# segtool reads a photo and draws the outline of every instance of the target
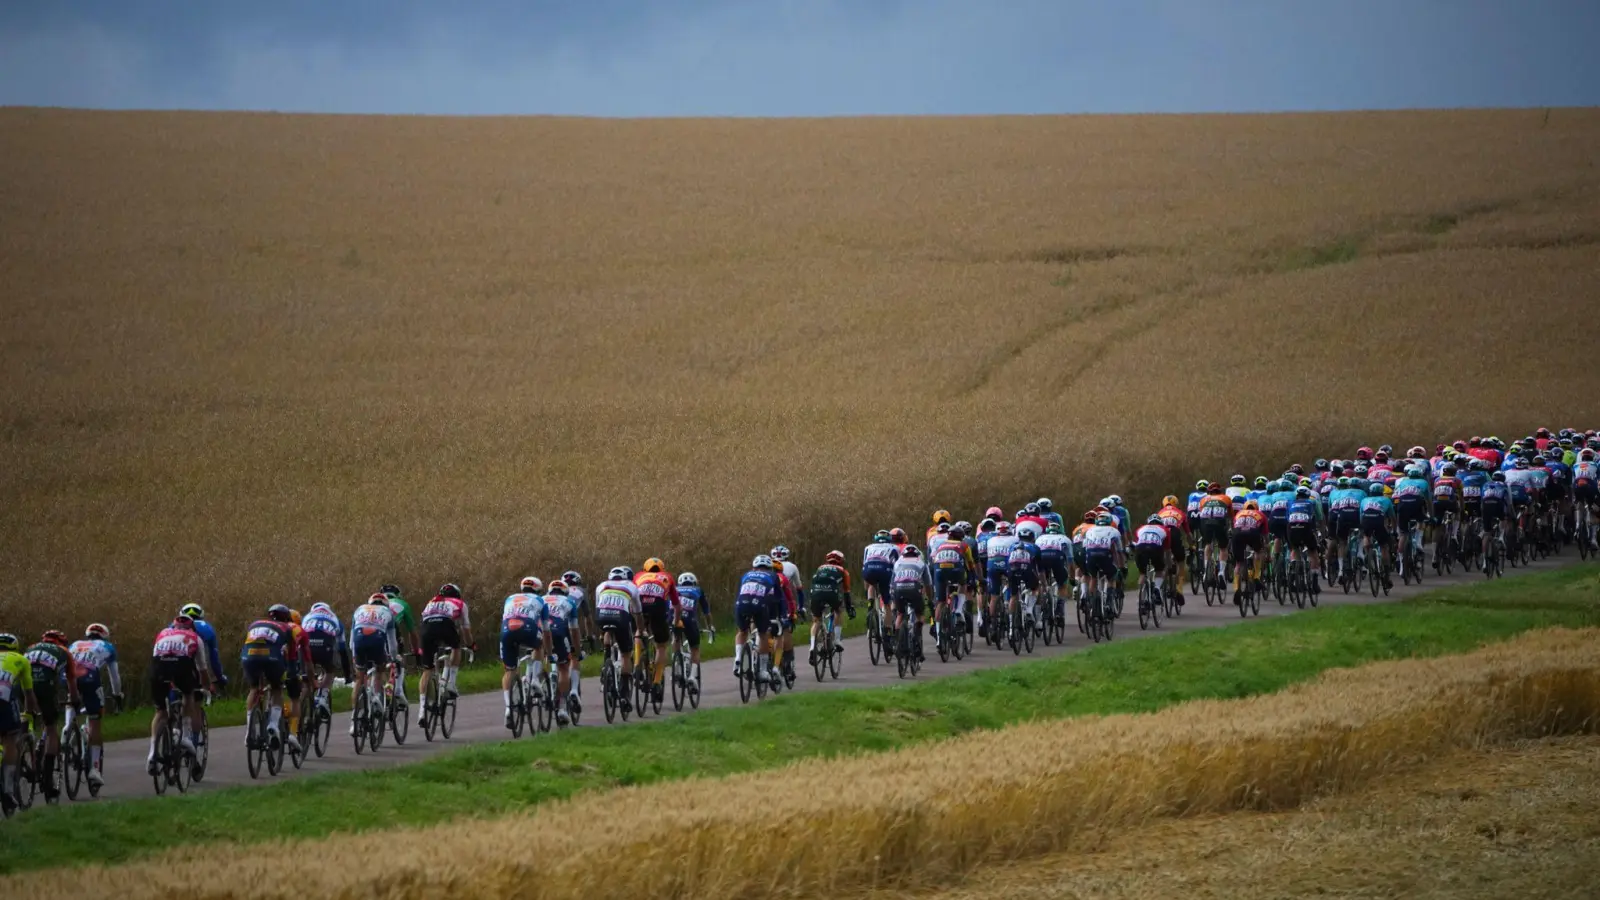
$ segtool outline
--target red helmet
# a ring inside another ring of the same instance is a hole
[[[984,517],[998,521],[1004,518],[1003,510],[997,506],[991,506],[985,512]]]
[[[1366,446],[1361,446],[1356,452],[1355,456],[1358,461],[1368,461],[1372,458],[1373,452],[1371,448]]]
[[[1447,446],[1441,443],[1436,445],[1434,452],[1437,455],[1442,454],[1446,447]]]
[[[1479,436],[1472,436],[1468,442],[1469,446],[1473,448],[1477,448],[1481,446],[1482,442],[1482,438]]]
[[[1083,516],[1083,522],[1092,524],[1096,520],[1097,514],[1094,510],[1086,511]]]
[[[1535,435],[1538,438],[1550,438],[1550,433],[1548,429],[1543,427],[1541,427],[1536,430]]]
[[[906,532],[902,529],[897,527],[890,530],[890,541],[898,544],[907,542],[908,538]]]
[[[1458,452],[1465,452],[1468,448],[1467,443],[1458,439],[1451,446]]]
[[[1215,481],[1208,482],[1207,489],[1208,493],[1216,494],[1222,491],[1221,485]]]

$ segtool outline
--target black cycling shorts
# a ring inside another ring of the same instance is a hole
[[[600,610],[597,615],[597,624],[602,632],[611,632],[614,641],[625,656],[631,656],[634,648],[634,620],[632,615],[618,610]]]
[[[181,693],[191,693],[199,688],[199,674],[195,660],[182,658],[157,658],[152,661],[149,680],[151,704],[158,708],[164,708],[168,697],[169,687],[174,687]]]
[[[451,619],[424,620],[421,627],[421,642],[423,657],[421,664],[424,669],[431,670],[434,666],[434,661],[442,649],[459,649],[461,645],[460,631],[455,621]]]
[[[812,591],[808,598],[808,606],[813,617],[820,620],[827,610],[831,610],[837,617],[842,607],[842,599],[841,594]]]
[[[644,626],[651,639],[659,646],[667,646],[671,638],[670,623],[671,617],[670,604],[664,599],[642,603],[641,607]]]

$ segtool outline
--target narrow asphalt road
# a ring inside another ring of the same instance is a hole
[[[349,714],[336,715],[326,757],[308,759],[303,770],[294,771],[285,760],[286,772],[251,780],[244,761],[244,727],[218,728],[211,733],[212,753],[206,779],[189,790],[199,792],[246,785],[263,785],[316,773],[349,771],[407,764],[471,743],[511,739],[503,723],[503,702],[498,692],[461,696],[453,739],[427,742],[413,720],[406,745],[396,746],[390,738],[377,753],[356,754],[347,733]],[[871,666],[865,637],[846,639],[839,679],[817,682],[808,666],[804,644],[797,648],[797,663],[801,667],[795,691],[843,690],[903,683],[892,665]],[[930,644],[918,681],[1012,664],[1023,659],[1052,657],[1093,647],[1075,627],[1069,627],[1066,646],[1037,643],[1033,654],[1014,655],[1009,649],[993,650],[978,641],[973,654],[960,661],[940,663]],[[148,741],[142,738],[107,744],[101,801],[153,795],[152,779],[144,773]],[[1191,597],[1180,618],[1163,621],[1161,629],[1139,631],[1134,598],[1130,597],[1113,639],[1123,641],[1229,625],[1243,621],[1232,605],[1206,608],[1203,599]],[[1439,587],[1483,582],[1483,575],[1457,573],[1453,576],[1428,578],[1421,588],[1398,585],[1388,597],[1323,590],[1323,606],[1393,602]],[[703,669],[704,685],[701,708],[737,706],[740,701],[730,659],[706,663]],[[582,728],[606,727],[597,683],[584,682]],[[1556,568],[1578,561],[1574,552],[1524,568],[1510,570],[1510,576]],[[1261,607],[1262,619],[1293,614],[1298,611],[1269,599]],[[663,702],[662,717],[671,716],[670,696]],[[409,693],[415,699],[416,679],[410,676]],[[551,740],[556,732],[531,739]]]

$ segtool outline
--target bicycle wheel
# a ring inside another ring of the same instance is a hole
[[[83,784],[86,779],[86,750],[82,731],[76,727],[72,727],[61,747],[62,779],[65,791],[69,799],[74,801],[78,799]]]
[[[770,688],[776,693],[777,682],[769,683],[765,677],[765,670],[770,668],[770,660],[763,660],[757,657],[759,664],[757,669],[751,672],[751,676],[754,680],[754,692],[758,700],[764,699]]]
[[[870,663],[874,666],[879,665],[882,655],[882,638],[879,632],[879,624],[875,601],[868,601],[871,605],[868,610],[866,622],[867,638]]]
[[[450,740],[455,724],[457,707],[456,698],[452,697],[447,694],[444,699],[440,711],[440,733],[445,740]]]
[[[510,721],[509,728],[514,739],[522,737],[524,726],[529,720],[525,682],[527,675],[519,670],[516,677],[512,679],[509,692],[508,717]]]
[[[602,703],[604,715],[608,724],[613,722],[619,707],[615,673],[613,664],[609,658],[603,664],[601,674]],[[741,678],[741,696],[747,699],[747,695],[744,690],[744,684]]]
[[[1164,608],[1163,592],[1152,585],[1151,588],[1151,618],[1153,626],[1159,630],[1162,626],[1162,619]]]
[[[156,771],[151,775],[156,795],[164,795],[168,785],[168,771],[169,761],[173,753],[170,728],[163,727],[157,730],[155,737],[155,753]]]
[[[698,709],[700,704],[701,692],[700,687],[702,675],[701,667],[697,664],[690,662],[686,664],[686,673],[692,676],[693,680],[690,684],[686,685],[686,692],[691,708]]]
[[[674,711],[681,711],[686,700],[687,686],[687,678],[686,674],[687,658],[681,649],[681,645],[677,645],[674,650],[671,662],[670,688]]]
[[[1035,648],[1035,644],[1037,627],[1035,622],[1024,611],[1022,625],[1022,635],[1024,648],[1027,653],[1032,654]]]
[[[312,734],[314,752],[319,759],[324,757],[331,738],[332,718],[330,710],[322,704],[314,702],[313,707],[314,722]]]
[[[374,702],[369,702],[369,718],[367,728],[369,747],[375,752],[381,747],[386,729],[389,706],[385,704],[381,709],[375,702],[380,696],[374,691]]]
[[[370,719],[368,712],[368,699],[366,691],[362,690],[356,694],[352,704],[351,719],[353,732],[352,737],[356,754],[361,754],[365,745],[367,736],[367,730]]]
[[[1153,595],[1153,586],[1147,578],[1141,581],[1140,592],[1138,604],[1138,619],[1141,630],[1148,630],[1151,624],[1151,618],[1154,604]]]
[[[388,724],[391,735],[397,747],[404,745],[408,734],[410,725],[409,704],[405,697],[401,686],[397,685],[397,689],[388,707]]]
[[[208,715],[204,705],[199,706],[200,719],[198,732],[202,740],[197,744],[194,757],[191,763],[191,775],[192,781],[198,783],[202,781],[208,768],[210,743]]]
[[[899,678],[905,679],[910,669],[910,661],[911,653],[909,636],[906,625],[902,624],[896,631],[896,647],[895,654]]]
[[[179,793],[186,793],[192,781],[192,758],[188,751],[183,750],[180,743],[181,736],[181,715],[176,719],[180,724],[169,729],[174,733],[170,739],[173,750],[169,764],[169,776],[172,784],[177,787]],[[169,713],[169,721],[173,721],[173,715]]]
[[[252,779],[259,778],[264,765],[266,741],[265,734],[265,713],[258,706],[250,710],[247,721],[246,758],[248,772]]]
[[[276,776],[282,771],[284,758],[284,742],[281,737],[268,736],[266,754],[266,762],[269,775]]]
[[[39,789],[41,775],[38,771],[38,756],[36,750],[36,739],[31,731],[26,731],[20,742],[21,748],[17,764],[16,798],[19,811],[31,808]]]

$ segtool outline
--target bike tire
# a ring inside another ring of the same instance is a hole
[[[187,792],[192,782],[192,756],[181,748],[174,738],[174,751],[170,764],[170,774],[172,782],[180,794]]]
[[[36,750],[36,740],[31,731],[26,733],[23,749],[19,756],[15,799],[19,810],[26,810],[31,808],[38,793],[41,775],[37,770],[38,764],[38,756]]]
[[[692,662],[686,665],[693,668],[692,674],[695,680],[686,686],[686,693],[692,709],[698,709],[700,704],[701,692],[698,686],[703,676],[702,668]]]
[[[754,679],[754,692],[758,701],[764,699],[768,693],[770,689],[776,689],[776,683],[770,683],[766,680],[765,674],[758,665],[757,670],[751,674]]]
[[[282,771],[284,758],[284,742],[281,737],[275,738],[269,737],[266,752],[266,762],[269,775],[275,777]]]
[[[672,661],[671,680],[670,686],[674,711],[681,712],[686,699],[687,687],[685,671],[687,663],[682,653],[679,649],[674,654]]]
[[[521,738],[525,724],[528,720],[528,709],[526,699],[526,689],[524,683],[524,677],[519,673],[518,677],[511,679],[509,706],[510,730],[514,739]]]
[[[440,733],[445,740],[449,740],[453,733],[456,719],[457,703],[456,699],[447,695],[442,703],[440,711]]]
[[[155,759],[157,763],[157,770],[152,776],[155,793],[159,796],[165,794],[168,786],[168,760],[172,753],[170,728],[160,728],[156,734]]]
[[[375,752],[380,748],[383,742],[385,731],[388,725],[387,718],[390,707],[386,706],[381,716],[375,711],[371,711],[367,726],[368,740],[369,747]]]
[[[620,705],[615,685],[616,677],[611,663],[607,661],[601,671],[603,713],[608,724],[614,722]],[[740,687],[742,699],[748,701],[748,695],[742,677]]]
[[[388,723],[391,735],[397,747],[404,745],[409,732],[410,723],[409,708],[409,703],[405,698],[402,689],[404,685],[398,685],[388,711],[389,717]]]
[[[62,773],[63,787],[69,799],[76,802],[86,780],[86,770],[87,760],[83,734],[78,728],[74,727],[70,732],[61,749]]]
[[[876,613],[869,610],[867,621],[867,641],[869,653],[869,658],[871,665],[875,666],[879,665],[882,655],[882,638],[879,632],[879,625]]]
[[[327,709],[313,701],[315,721],[312,734],[313,750],[318,758],[324,758],[331,736],[332,719],[331,714]]]

